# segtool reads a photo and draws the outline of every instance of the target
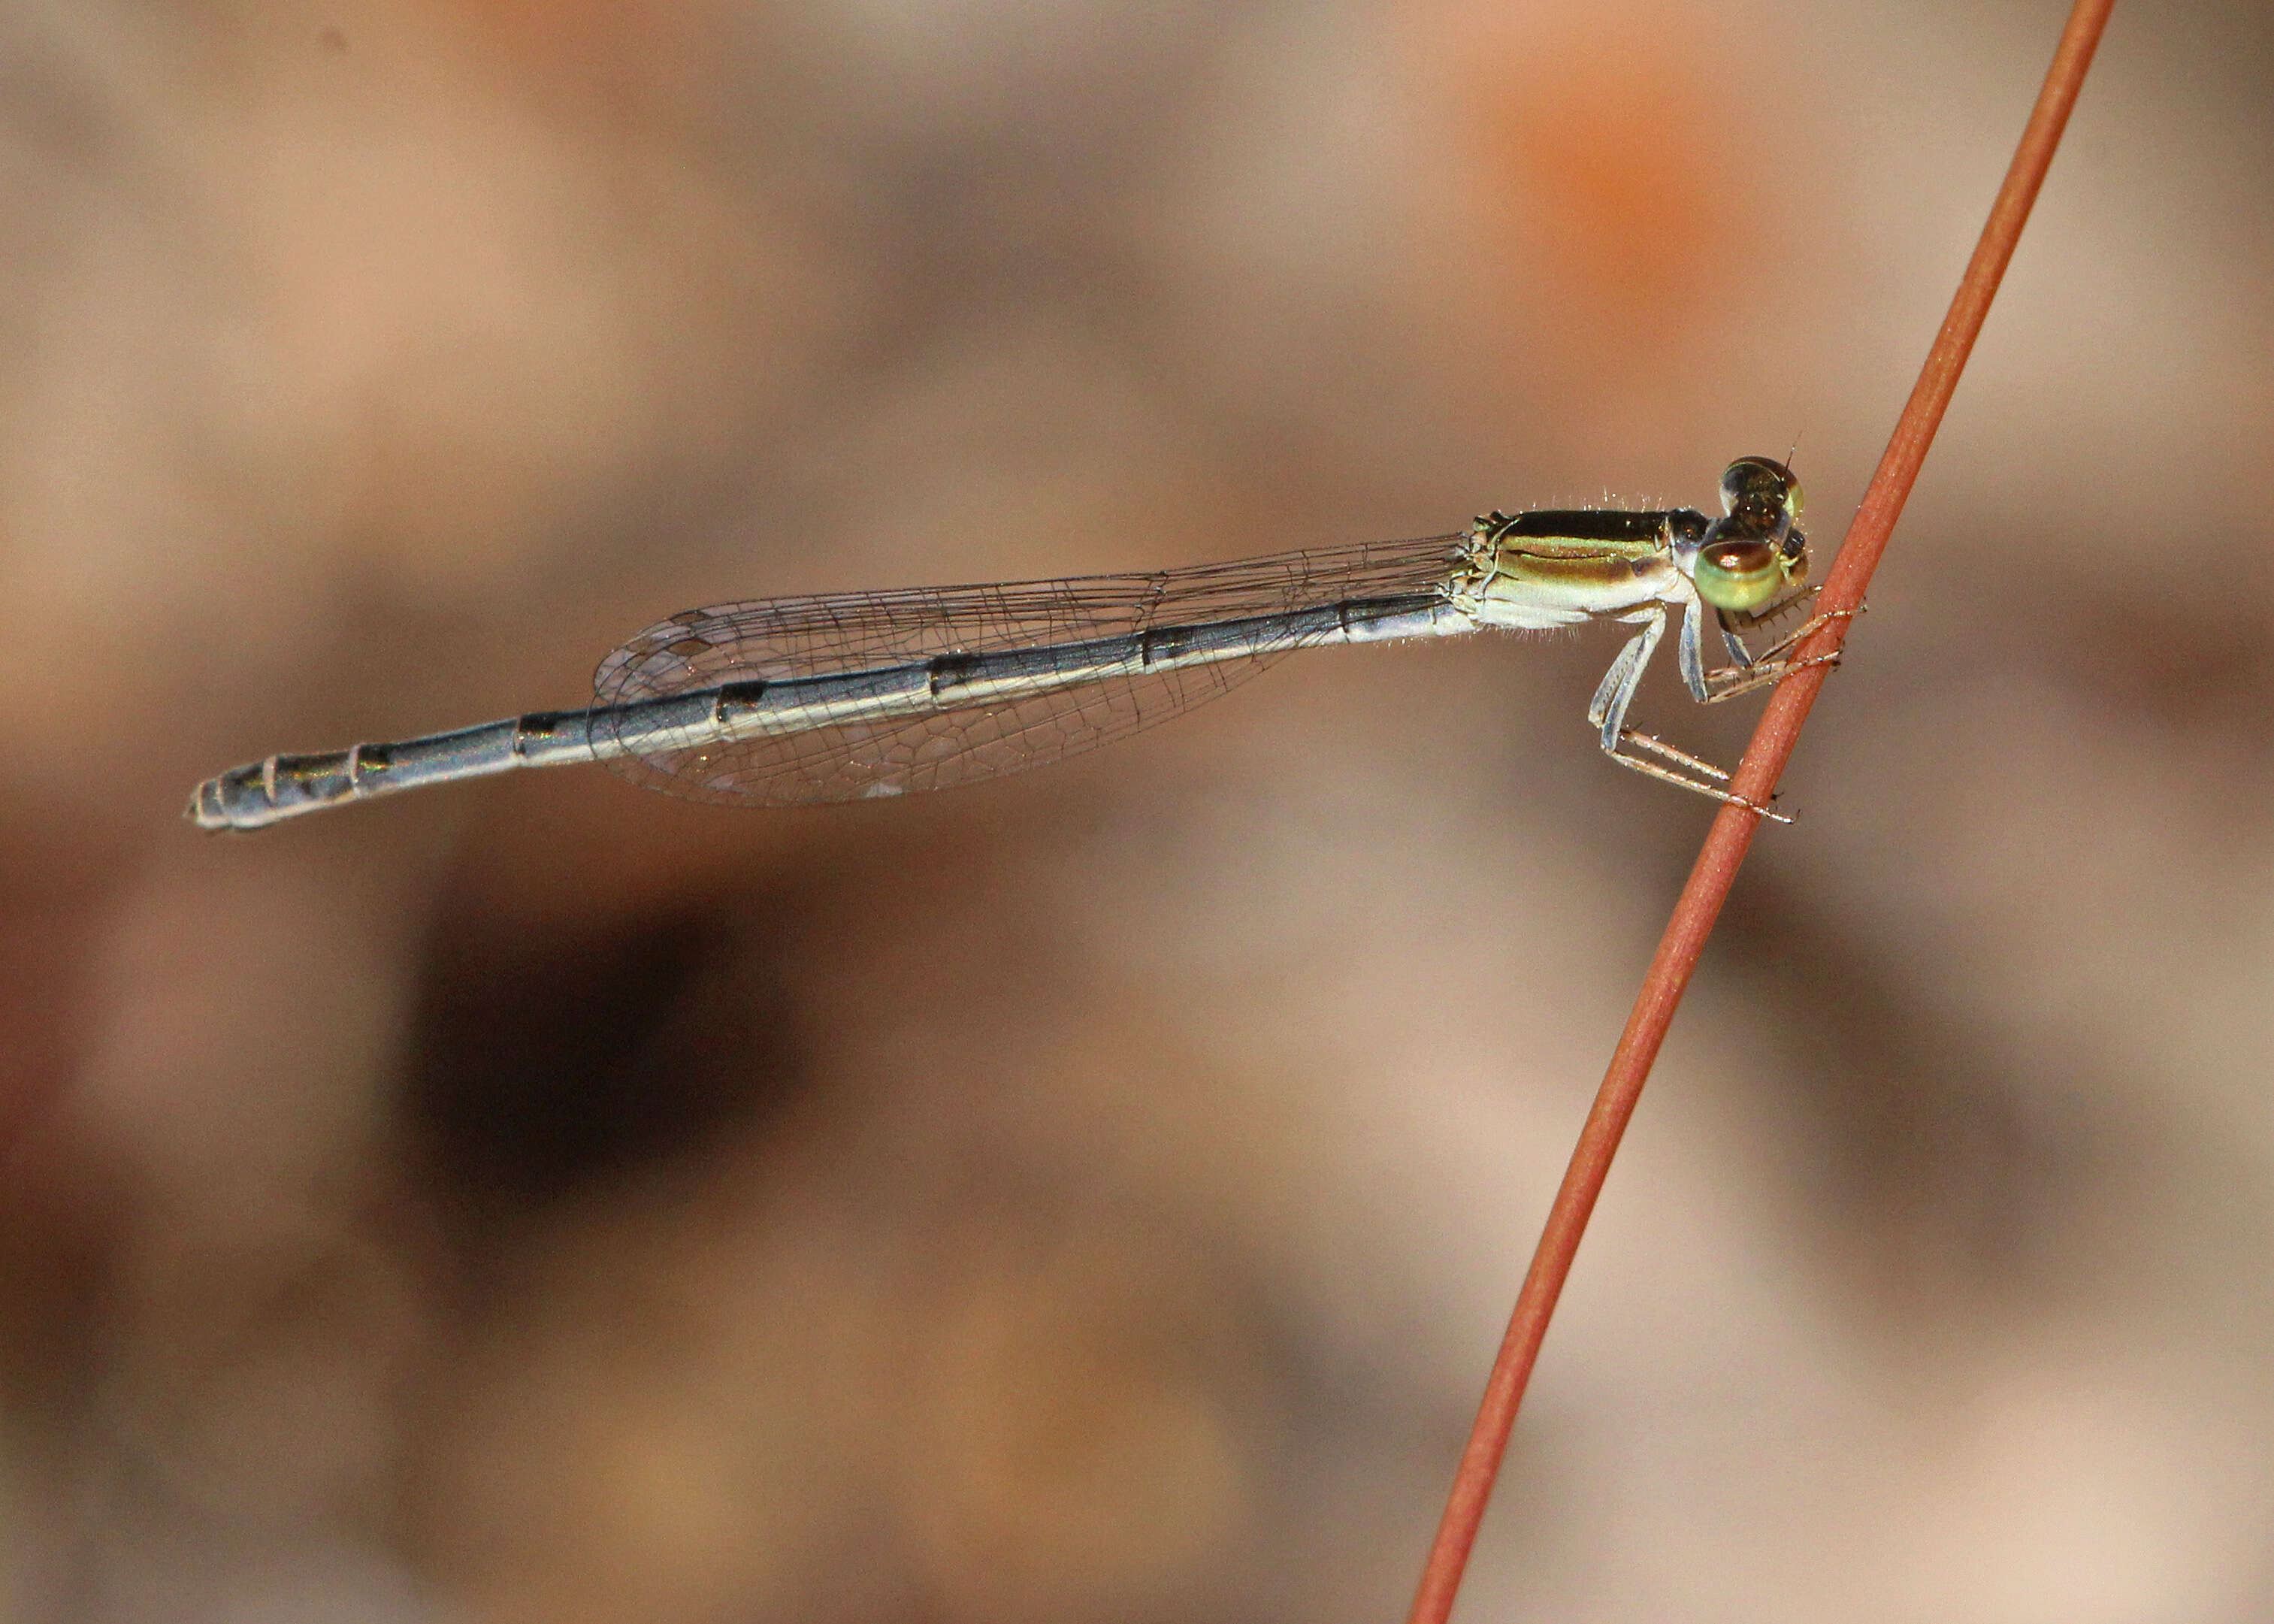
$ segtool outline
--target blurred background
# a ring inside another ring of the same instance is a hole
[[[734,598],[1155,566],[1457,528],[1480,509],[1617,500],[1706,506],[1731,455],[1795,453],[1828,553],[1877,460],[2037,89],[2063,7],[1930,0],[1345,0],[1186,7],[1121,0],[15,1],[0,16],[0,1594],[22,1620],[1373,1620],[1400,1618],[1539,1221],[1709,808],[1604,763],[1581,716],[1615,637],[1500,638],[1299,658],[1173,726],[1048,771],[914,801],[746,814],[674,803],[589,769],[403,798],[237,839],[178,821],[192,784],[237,762],[577,703],[607,649],[661,614]],[[1469,1620],[2203,1622],[2274,1613],[2274,15],[2251,0],[2127,0],[1886,570],[1744,877],[1642,1109],[1553,1332],[1462,1608]],[[1752,715],[1698,712],[1659,671],[1637,719],[1727,762]]]

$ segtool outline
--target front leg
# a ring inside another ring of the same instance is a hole
[[[1706,693],[1697,695],[1702,703],[1716,703],[1778,682],[1791,673],[1814,665],[1838,665],[1841,658],[1839,650],[1796,661],[1784,658],[1808,636],[1834,620],[1850,619],[1860,610],[1836,610],[1815,616],[1758,657],[1751,656],[1734,633],[1724,627],[1721,633],[1738,658],[1738,665],[1706,674]]]
[[[1704,668],[1700,628],[1706,611],[1705,605],[1694,598],[1683,606],[1682,625],[1677,644],[1677,663],[1681,677],[1695,701],[1704,704],[1728,696],[1721,688],[1755,670],[1758,662],[1729,624],[1727,615],[1716,611],[1717,627],[1732,665],[1709,674]],[[1773,658],[1775,653],[1789,644],[1789,640],[1764,658]]]
[[[1694,699],[1702,703],[1710,701],[1711,690],[1703,663],[1699,628],[1705,613],[1705,605],[1693,596],[1683,607],[1683,619],[1677,643],[1677,663],[1680,677]],[[1749,656],[1742,662],[1750,667]],[[1729,636],[1725,628],[1722,635]]]
[[[1739,806],[1776,821],[1788,823],[1791,819],[1724,789],[1728,775],[1714,766],[1650,736],[1625,727],[1624,719],[1651,655],[1663,634],[1666,616],[1663,606],[1653,605],[1641,620],[1641,628],[1624,646],[1602,680],[1588,709],[1588,722],[1599,730],[1602,748],[1613,760],[1631,770],[1725,803]],[[1711,697],[1698,655],[1696,610],[1685,613],[1677,649],[1684,679],[1701,699]],[[1649,761],[1635,751],[1660,758]]]

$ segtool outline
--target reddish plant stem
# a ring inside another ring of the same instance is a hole
[[[1534,1363],[1577,1250],[1645,1082],[1758,824],[1755,812],[1726,805],[1716,816],[1647,972],[1553,1204],[1493,1368],[1413,1604],[1408,1624],[1447,1624]],[[1796,652],[1800,660],[1837,654],[1924,462],[2048,169],[2105,26],[2113,0],[2076,0],[2043,88],[1952,305],[1817,601],[1817,613],[1831,617]],[[1766,801],[1781,775],[1831,665],[1803,665],[1778,686],[1733,778],[1734,793],[1757,804]]]

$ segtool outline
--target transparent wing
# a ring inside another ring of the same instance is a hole
[[[1442,587],[1462,535],[1299,552],[1142,574],[770,599],[688,611],[646,628],[606,658],[594,676],[596,705],[609,707],[756,679],[778,680],[896,665],[941,655],[1045,647],[1143,631],[1281,613],[1352,599],[1429,592]],[[1273,653],[1111,680],[956,710],[611,758],[609,765],[636,783],[694,800],[730,804],[786,804],[848,800],[942,788],[1058,760],[1169,718],[1226,690],[1277,657]]]

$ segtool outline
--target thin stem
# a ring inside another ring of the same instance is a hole
[[[1730,804],[1717,814],[1646,974],[1553,1204],[1494,1365],[1409,1617],[1409,1624],[1445,1624],[1449,1619],[1534,1363],[1584,1231],[1651,1068],[1758,827],[1758,813]],[[1732,779],[1732,792],[1742,801],[1764,805],[1780,778],[1830,667],[1819,658],[1838,652],[1927,454],[2045,175],[2104,29],[2113,0],[2076,0],[2029,121],[1938,337],[1847,535],[1815,607],[1826,621],[1795,650],[1796,669],[1780,683]]]

